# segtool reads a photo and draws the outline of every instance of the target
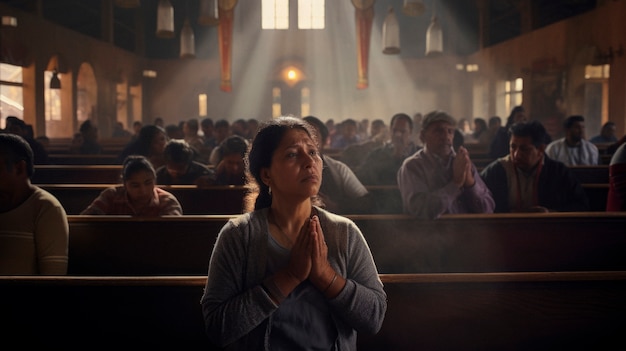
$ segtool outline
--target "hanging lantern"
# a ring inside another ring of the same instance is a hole
[[[434,56],[439,55],[443,53],[443,37],[442,30],[437,17],[434,13],[431,22],[427,30],[426,37],[426,56]]]
[[[382,34],[383,36],[383,53],[392,55],[393,54],[399,54],[401,50],[400,47],[399,24],[394,12],[393,7],[390,7],[387,14],[383,24]]]
[[[160,38],[174,38],[174,10],[169,0],[159,0],[157,11],[157,25],[156,36]]]
[[[206,26],[210,26],[217,25],[219,22],[218,0],[201,0],[199,10],[198,24]]]
[[[140,7],[140,0],[115,0],[115,5],[121,8],[136,8]]]
[[[408,16],[415,17],[422,15],[425,11],[425,6],[422,0],[404,0],[404,2],[402,10],[403,13]]]
[[[180,58],[195,58],[195,38],[193,30],[191,27],[188,19],[185,19],[184,24],[181,31],[180,42]]]
[[[49,87],[51,89],[61,89],[61,82],[59,77],[58,76],[58,72],[56,68],[53,71],[52,76],[50,80]]]

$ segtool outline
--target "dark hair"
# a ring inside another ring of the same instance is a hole
[[[214,123],[212,119],[208,117],[207,117],[201,120],[201,126],[204,127],[214,126]]]
[[[172,135],[175,135],[181,131],[181,129],[178,125],[174,124],[168,124],[165,128],[166,135],[168,135],[168,137]]]
[[[606,122],[602,127],[603,128],[607,128],[612,127],[616,125],[614,122],[610,121]]]
[[[214,125],[214,126],[216,129],[221,128],[228,128],[230,127],[230,123],[226,120],[225,119],[221,119],[217,121],[216,121]]]
[[[479,127],[480,128],[475,128],[473,135],[476,138],[481,137],[479,136],[487,130],[487,125],[486,121],[482,118],[475,118],[473,121],[475,125]]]
[[[382,127],[386,126],[385,125],[384,121],[381,119],[376,119],[371,122],[371,126],[378,125]]]
[[[357,123],[356,120],[352,119],[353,118],[349,118],[344,120],[341,122],[342,127],[348,125],[352,125],[356,127],[357,127]]]
[[[501,118],[498,116],[493,116],[489,118],[489,120],[488,125],[491,126],[496,124],[501,125]]]
[[[130,177],[134,174],[140,171],[147,171],[151,173],[156,179],[156,173],[154,168],[151,163],[146,157],[139,155],[130,155],[124,159],[122,170],[122,181],[124,182]]]
[[[238,135],[231,135],[222,141],[219,148],[220,154],[222,158],[228,155],[235,154],[239,154],[243,157],[245,157],[249,144],[245,138]]]
[[[150,147],[155,137],[160,133],[167,135],[165,131],[162,127],[154,125],[146,125],[141,128],[136,141],[137,142],[136,147],[136,151],[141,155],[148,156],[150,152]]]
[[[195,118],[191,118],[185,122],[187,126],[187,128],[193,131],[196,131],[196,133],[199,129],[199,124],[197,119]]]
[[[5,127],[7,131],[14,133],[18,133],[22,135],[26,133],[26,124],[23,120],[18,118],[19,117],[12,116],[8,116],[5,120]],[[19,129],[19,131],[16,131],[15,128]]]
[[[537,148],[544,144],[545,144],[546,138],[547,133],[544,127],[538,120],[533,120],[529,122],[522,122],[513,124],[509,129],[509,136],[526,137],[531,137],[532,143]]]
[[[506,126],[509,127],[516,122],[514,122],[514,116],[518,113],[523,112],[521,113],[525,112],[525,109],[522,107],[524,106],[518,105],[520,106],[516,106],[512,109],[510,114],[507,119]]]
[[[22,160],[26,162],[26,168],[28,177],[31,178],[34,173],[34,163],[33,165],[34,155],[32,149],[26,140],[22,137],[18,135],[9,133],[0,133],[0,152],[6,155],[5,165],[7,169],[11,170],[14,164]]]
[[[571,116],[570,116],[564,120],[563,125],[564,129],[567,130],[571,128],[576,122],[584,122],[584,117],[580,115],[573,115]]]
[[[85,120],[85,121],[81,123],[79,130],[82,133],[86,133],[94,127],[92,124],[91,120]]]
[[[318,146],[317,134],[311,125],[299,118],[287,116],[275,118],[261,123],[258,132],[253,140],[250,150],[245,160],[248,177],[248,184],[252,192],[258,192],[254,206],[255,210],[272,206],[272,197],[269,187],[261,180],[261,169],[271,167],[273,154],[287,132],[292,129],[300,129],[306,132]]]
[[[326,142],[328,137],[329,133],[328,129],[324,123],[316,117],[314,116],[307,116],[302,119],[311,124],[319,131],[320,135],[320,145],[324,146]]]
[[[394,122],[398,119],[405,119],[408,123],[410,131],[414,130],[413,129],[413,122],[412,118],[408,115],[404,113],[396,113],[391,119],[390,124],[390,128],[394,128],[393,127]]]
[[[194,155],[194,151],[189,145],[186,141],[178,139],[173,139],[168,141],[166,145],[164,150],[164,154],[165,160],[169,162],[180,163],[190,163],[193,159]]]
[[[473,121],[475,125],[479,126],[484,130],[488,129],[487,128],[487,124],[486,121],[482,118],[475,118]]]

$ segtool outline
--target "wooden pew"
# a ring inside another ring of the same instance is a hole
[[[359,227],[369,245],[380,273],[439,273],[484,272],[559,271],[597,271],[626,270],[626,213],[584,213],[460,215],[447,215],[437,220],[423,221],[400,215],[357,215],[349,216]],[[70,228],[69,259],[69,273],[75,275],[184,275],[205,273],[212,248],[219,231],[231,216],[190,216],[144,219],[107,216],[68,216]]]
[[[626,270],[626,231],[626,213],[605,213],[577,212],[573,213],[500,214],[445,215],[435,221],[417,220],[401,215],[359,215],[349,216],[362,231],[369,245],[380,273],[415,273],[531,271]]]
[[[598,165],[596,166],[570,166],[569,168],[573,173],[576,178],[583,184],[609,184],[609,170],[608,165]]]
[[[243,186],[214,186],[203,188],[199,188],[194,185],[177,185],[173,186],[159,186],[172,193],[177,198],[181,205],[184,214],[194,215],[215,214],[235,214],[242,213],[243,202],[247,189]],[[46,190],[56,197],[64,207],[67,214],[74,215],[78,214],[88,206],[103,190],[117,184],[38,184],[38,186]]]
[[[100,138],[98,141],[102,148],[102,154],[119,155],[126,145],[130,142],[130,138]],[[72,138],[51,138],[47,149],[49,154],[70,154],[72,142]]]
[[[623,332],[626,309],[626,272],[565,272],[380,275],[388,297],[388,308],[382,328],[376,335],[358,334],[358,351],[378,350],[448,350],[621,350],[626,348],[626,337]],[[0,277],[0,289],[3,293],[0,305],[4,343],[18,345],[22,348],[43,347],[51,349],[136,348],[218,350],[208,340],[205,333],[200,301],[206,280],[205,276],[149,277],[6,277]]]
[[[35,172],[31,180],[32,184],[115,184],[120,182],[123,168],[122,165],[34,165]],[[210,164],[208,167],[213,168]]]
[[[152,219],[143,219],[126,216],[68,216],[70,230],[68,275],[197,275],[206,274],[212,249],[219,231],[231,216],[212,216],[175,216]]]
[[[35,165],[35,171],[30,181],[34,184],[115,184],[121,181],[122,165]]]
[[[385,214],[396,214],[403,213],[403,209],[401,196],[399,188],[394,185],[370,185],[366,187],[376,200],[376,210],[372,213]],[[588,198],[590,206],[590,211],[604,212],[606,209],[606,202],[607,202],[609,186],[608,181],[608,168],[607,171],[607,183],[595,183],[591,184],[583,183],[582,186]],[[580,172],[584,173],[585,171]]]
[[[91,155],[81,154],[58,154],[50,153],[48,159],[49,157],[49,164],[56,165],[119,165],[122,163],[118,161],[118,156],[113,154],[95,154]]]

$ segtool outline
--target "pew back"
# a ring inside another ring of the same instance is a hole
[[[118,156],[113,154],[64,154],[50,153],[48,158],[49,164],[56,165],[119,165],[120,161],[118,160]]]
[[[121,181],[122,165],[35,165],[35,171],[31,179],[32,184],[115,184]]]
[[[538,271],[597,271],[626,270],[626,213],[571,213],[567,214],[487,215],[448,215],[433,221],[422,221],[399,215],[361,215],[349,216],[359,227],[369,245],[380,273],[505,272]],[[75,275],[184,275],[205,274],[212,248],[219,231],[231,216],[190,216],[143,219],[106,216],[69,216],[70,234],[69,261],[69,273]]]
[[[626,312],[626,272],[549,272],[545,273],[508,273],[380,275],[388,297],[388,308],[382,328],[376,335],[358,334],[358,349],[362,351],[377,350],[564,350],[568,349],[619,350],[626,348],[626,340],[623,329]],[[199,303],[206,280],[204,276],[180,277],[0,277],[0,290],[4,293],[0,303],[0,319],[3,323],[3,342],[28,347],[45,347],[51,349],[120,348],[217,350],[208,340],[204,332],[204,323]]]
[[[125,216],[69,216],[70,232],[68,274],[73,275],[197,275],[206,274],[209,260],[217,235],[230,216],[206,216],[184,217],[174,216],[155,219],[144,219]]]
[[[354,215],[350,216],[362,231],[371,249],[380,273],[489,272],[608,270],[626,270],[626,256],[622,254],[626,249],[626,213],[597,213],[580,212],[576,213],[446,215],[436,220],[416,220],[406,216],[381,215],[377,216]]]
[[[212,186],[199,188],[194,185],[174,185],[172,186],[159,186],[173,194],[181,204],[184,215],[226,214],[239,214],[243,212],[244,200],[248,190],[243,186]],[[38,186],[54,195],[61,203],[68,215],[75,215],[79,214],[106,188],[119,185],[117,184],[38,184]]]

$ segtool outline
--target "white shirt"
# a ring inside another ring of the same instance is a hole
[[[560,161],[568,166],[585,165],[599,165],[599,155],[598,148],[592,143],[586,140],[582,139],[580,145],[573,147],[571,147],[566,144],[565,138],[561,138],[550,143],[547,147],[545,152],[548,157],[554,160]]]

